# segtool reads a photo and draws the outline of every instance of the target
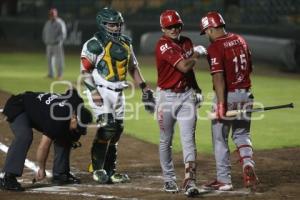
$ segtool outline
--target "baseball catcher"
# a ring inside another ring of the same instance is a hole
[[[142,100],[147,103],[146,109],[152,112],[155,109],[149,107],[148,102],[154,102],[152,89],[150,90],[141,74],[140,69],[131,44],[131,39],[122,33],[122,28],[124,20],[120,12],[110,8],[103,8],[98,13],[96,17],[96,23],[99,30],[93,37],[84,43],[81,55],[81,70],[87,90],[87,96],[89,104],[97,120],[99,126],[92,145],[91,152],[91,156],[92,164],[89,170],[93,172],[93,179],[97,182],[102,184],[109,183],[121,183],[128,182],[129,178],[127,174],[116,173],[117,153],[118,142],[123,131],[124,125],[123,121],[124,115],[125,97],[123,91],[127,86],[126,81],[127,71],[132,77],[136,84],[138,84],[142,90],[143,96]]]

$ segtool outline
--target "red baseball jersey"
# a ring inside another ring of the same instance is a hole
[[[251,53],[245,40],[241,36],[231,33],[229,33],[217,39],[212,43],[211,43],[207,50],[209,55],[207,57],[210,68],[211,74],[219,72],[223,72],[225,76],[226,87],[229,92],[235,89],[249,89],[251,86],[250,73],[252,72],[252,68]]]
[[[157,86],[163,89],[172,89],[179,90],[183,89],[187,87],[192,87],[194,83],[194,74],[193,70],[187,73],[186,74],[180,71],[176,68],[176,64],[182,60],[191,57],[193,53],[193,45],[190,39],[181,35],[178,41],[173,40],[165,36],[162,36],[157,43],[156,48],[156,64],[158,75]]]

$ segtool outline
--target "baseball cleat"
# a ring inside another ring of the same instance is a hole
[[[128,175],[126,174],[114,173],[116,174],[113,174],[110,178],[110,182],[113,183],[126,183],[130,182],[130,179]]]
[[[193,197],[200,194],[200,192],[199,188],[198,188],[194,185],[187,185],[185,190],[184,194],[189,197]]]
[[[248,165],[246,167],[245,165],[243,172],[243,176],[244,184],[246,188],[250,188],[253,191],[257,190],[256,189],[256,185],[259,184],[259,179],[258,179],[254,170],[252,166]]]
[[[71,184],[80,184],[81,182],[81,180],[70,173],[63,173],[65,174],[53,175],[51,182],[54,184],[60,185]]]
[[[101,184],[105,184],[108,183],[109,179],[109,177],[104,169],[100,169],[102,170],[95,170],[93,173],[93,179],[97,182]]]
[[[230,183],[223,183],[217,180],[215,180],[209,183],[204,185],[203,188],[203,189],[208,190],[212,190],[225,191],[229,191],[233,190],[233,185]]]
[[[165,192],[174,193],[178,193],[179,191],[178,187],[175,181],[168,181],[170,182],[165,182],[163,189]]]

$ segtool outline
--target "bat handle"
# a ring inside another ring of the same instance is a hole
[[[225,117],[234,117],[241,114],[246,113],[246,110],[229,110],[231,111],[227,111]],[[213,119],[212,120],[217,118],[215,111],[214,113],[209,113],[208,116],[209,119]]]

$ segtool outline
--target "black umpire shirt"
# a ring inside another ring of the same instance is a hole
[[[70,124],[70,119],[74,110],[72,109],[74,108],[76,109],[79,104],[83,102],[82,98],[79,97],[77,93],[71,97],[67,97],[66,94],[62,95],[54,93],[28,92],[26,92],[16,96],[12,96],[7,102],[4,109],[4,114],[8,115],[8,121],[13,122],[14,118],[18,116],[20,113],[25,112],[31,124],[31,127],[41,132],[53,140],[55,140],[64,144],[69,143],[70,141],[70,132],[69,128]]]

